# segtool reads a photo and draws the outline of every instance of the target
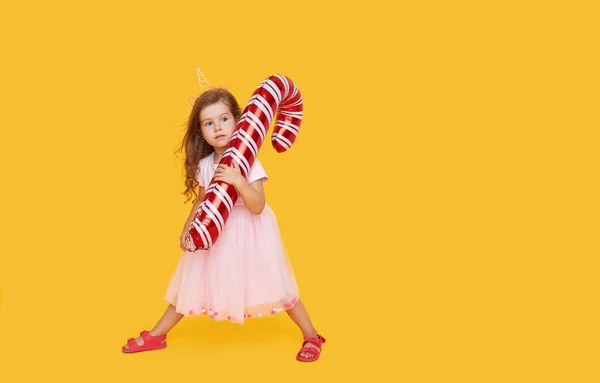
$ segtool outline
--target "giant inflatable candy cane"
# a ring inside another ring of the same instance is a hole
[[[280,153],[289,149],[295,141],[300,127],[303,111],[303,104],[302,97],[295,83],[288,78],[282,75],[275,74],[263,81],[254,92],[243,112],[220,163],[231,167],[233,160],[237,163],[243,176],[247,178],[258,152],[261,147],[276,112],[276,122],[271,138],[273,147]],[[210,248],[216,241],[223,228],[238,197],[237,192],[234,187],[222,181],[217,181],[213,179],[206,189],[204,198],[189,231],[188,246],[193,250]]]

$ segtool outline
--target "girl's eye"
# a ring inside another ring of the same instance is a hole
[[[209,126],[213,123],[212,122],[209,122],[205,123],[205,126]]]
[[[223,121],[227,121],[228,119],[228,117],[223,117],[222,119]]]

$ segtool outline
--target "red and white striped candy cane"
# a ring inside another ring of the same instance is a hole
[[[257,87],[244,110],[221,160],[220,164],[231,166],[234,160],[238,165],[243,176],[247,178],[256,157],[274,117],[277,111],[275,127],[271,136],[272,145],[279,154],[288,150],[296,140],[303,114],[303,104],[302,97],[295,83],[283,75],[275,74],[266,79]],[[206,189],[205,195],[195,218],[190,227],[189,237],[193,243],[189,244],[193,250],[210,248],[217,240],[226,223],[230,213],[238,198],[238,194],[234,187],[222,181],[217,181],[213,179]]]

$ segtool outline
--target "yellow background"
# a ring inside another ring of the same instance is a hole
[[[599,378],[598,287],[598,11],[587,2],[361,2],[208,2],[192,1],[151,2],[1,1],[0,6],[1,62],[0,162],[1,166],[0,382],[43,381],[56,377],[64,381],[276,381],[305,382],[355,378],[410,382],[597,382]],[[153,325],[165,309],[164,293],[179,256],[178,238],[191,205],[183,205],[181,160],[175,154],[190,107],[186,99],[198,92],[195,68],[199,66],[214,85],[226,84],[244,106],[259,81],[274,73],[286,74],[298,84],[305,100],[305,116],[296,145],[288,153],[278,154],[266,143],[259,155],[271,179],[266,188],[268,202],[276,212],[297,275],[303,299],[316,325],[328,340],[318,364],[300,364],[293,359],[302,338],[285,314],[239,326],[201,318],[185,319],[171,332],[167,350],[124,356],[119,350],[128,338]]]

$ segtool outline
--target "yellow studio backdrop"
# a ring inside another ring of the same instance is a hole
[[[0,381],[176,381],[328,381],[353,379],[397,382],[598,382],[598,233],[598,9],[589,2],[294,2],[104,1],[0,1],[1,68],[0,159],[1,168]],[[192,205],[184,204],[182,158],[175,156],[190,108],[186,99],[199,93],[195,69],[199,66],[214,85],[226,84],[244,106],[258,83],[273,73],[283,73],[297,83],[304,97],[305,115],[298,139],[289,153],[277,154],[267,142],[258,154],[270,177],[265,196],[277,215],[306,306],[317,328],[328,340],[317,364],[300,364],[294,360],[302,336],[285,314],[237,325],[200,318],[185,319],[171,331],[167,350],[130,355],[119,351],[128,338],[153,325],[165,309],[164,293],[179,257],[178,237]]]

